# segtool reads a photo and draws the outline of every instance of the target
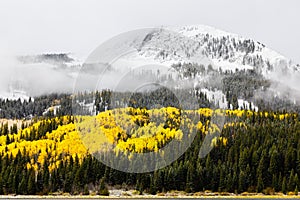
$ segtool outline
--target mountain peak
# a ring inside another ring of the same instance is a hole
[[[200,34],[204,35],[208,34],[215,37],[220,37],[229,36],[238,37],[238,35],[234,34],[218,29],[211,26],[203,25],[190,25],[186,26],[170,28],[170,29],[180,33],[188,37],[194,37]]]
[[[274,51],[268,48],[263,44],[252,39],[242,37],[236,34],[220,30],[216,28],[204,25],[189,25],[191,26],[175,27],[166,27],[157,31],[149,33],[142,43],[139,47],[146,47],[138,49],[140,55],[151,57],[156,60],[176,63],[183,62],[195,62],[203,60],[198,58],[205,57],[212,62],[216,69],[220,68],[224,70],[229,70],[234,72],[236,69],[241,70],[247,69],[255,70],[259,73],[267,77],[274,71],[283,70],[292,71],[300,71],[300,68],[289,59]]]

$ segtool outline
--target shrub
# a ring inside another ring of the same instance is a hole
[[[274,188],[268,187],[267,188],[263,190],[263,194],[268,195],[274,195],[275,193],[275,192]]]
[[[100,183],[98,191],[98,195],[107,196],[109,196],[109,192],[107,186],[106,187],[104,179],[103,177],[100,181]]]

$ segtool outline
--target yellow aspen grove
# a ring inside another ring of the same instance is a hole
[[[222,136],[213,138],[211,145],[214,146],[221,145],[226,146],[229,140],[222,133],[222,129],[234,129],[238,128],[247,130],[249,125],[246,121],[241,119],[245,117],[251,119],[255,116],[265,117],[266,118],[270,117],[270,113],[240,110],[214,110],[207,108],[201,108],[197,110],[182,110],[173,107],[169,107],[150,110],[130,107],[128,108],[121,108],[100,112],[96,117],[88,116],[78,116],[74,118],[75,124],[71,120],[70,116],[57,117],[38,121],[27,127],[19,130],[16,134],[9,134],[0,136],[0,152],[4,158],[6,155],[15,157],[19,154],[25,153],[31,158],[26,164],[26,168],[38,170],[43,166],[46,159],[49,163],[48,167],[51,172],[59,166],[61,161],[78,158],[80,163],[87,155],[100,151],[108,151],[113,150],[116,155],[122,154],[132,157],[133,153],[156,152],[173,140],[181,141],[185,134],[195,131],[199,134],[207,135],[218,132]],[[298,115],[286,113],[272,113],[273,118],[277,120],[283,121],[288,119],[297,120]],[[213,115],[222,116],[229,118],[223,126],[219,127],[210,120]],[[51,124],[56,124],[55,129],[46,129]]]

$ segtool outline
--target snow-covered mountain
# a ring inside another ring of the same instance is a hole
[[[139,52],[140,55],[147,57],[151,57],[162,62],[167,62],[171,61],[175,63],[178,62],[195,62],[199,61],[199,57],[205,57],[212,62],[211,64],[218,69],[235,71],[236,69],[241,70],[246,69],[253,69],[267,77],[274,71],[288,72],[292,73],[295,71],[300,73],[300,68],[299,64],[295,64],[291,60],[268,48],[263,44],[259,42],[210,27],[202,25],[196,26],[188,26],[176,28],[172,27],[168,27],[151,32],[146,36],[141,44],[134,44]]]
[[[54,53],[26,56],[19,56],[18,59],[22,66],[41,71],[43,77],[46,73],[46,78],[39,79],[40,75],[36,71],[39,87],[43,93],[54,92],[54,90],[72,92],[75,80],[78,79],[78,74],[82,75],[84,84],[83,89],[95,89],[95,81],[99,79],[99,75],[103,76],[101,88],[108,88],[115,89],[117,84],[121,85],[123,89],[129,85],[133,87],[143,82],[139,80],[161,76],[161,81],[170,78],[155,68],[150,74],[145,70],[134,75],[133,68],[150,64],[164,65],[170,67],[177,72],[177,77],[172,76],[175,88],[183,88],[189,81],[194,89],[205,92],[210,100],[225,108],[228,104],[227,97],[235,95],[239,106],[252,104],[257,96],[263,96],[287,98],[291,99],[295,104],[300,102],[298,85],[300,77],[300,66],[289,59],[270,49],[263,44],[252,39],[246,38],[211,27],[202,25],[195,26],[173,27],[165,27],[153,29],[148,29],[124,37],[115,41],[111,40],[104,44],[96,56],[100,54],[103,59],[95,63],[82,62],[66,53]],[[24,76],[26,85],[25,89],[30,94],[35,90],[30,82],[36,77]],[[117,79],[127,72],[138,77],[138,82],[134,82],[131,76],[124,76],[128,79],[122,85]],[[117,54],[123,49],[129,49],[125,56]],[[37,67],[50,68],[46,71]],[[56,87],[46,87],[52,84]]]
[[[245,102],[250,102],[259,99],[268,99],[274,103],[274,97],[287,100],[291,100],[294,104],[299,104],[300,100],[300,92],[298,86],[300,83],[300,66],[277,52],[268,48],[263,44],[252,39],[246,38],[207,26],[199,25],[195,26],[175,27],[166,27],[152,30],[141,39],[133,40],[130,45],[136,50],[137,55],[131,55],[127,56],[127,60],[133,60],[132,65],[134,65],[134,60],[138,60],[137,64],[141,64],[140,57],[149,62],[172,66],[181,74],[181,81],[176,80],[179,86],[187,78],[193,77],[193,87],[200,87],[203,92],[207,90],[206,95],[223,93],[225,97],[224,83],[224,79],[234,80],[235,79],[247,79],[247,81],[240,81],[231,87],[227,87],[230,83],[225,86],[229,90],[235,90],[235,95],[237,95],[239,107],[245,106]],[[221,99],[213,99],[209,97],[212,101],[217,102],[223,107],[226,103],[226,99],[221,102]],[[214,73],[207,73],[210,70],[209,65]],[[224,73],[233,74],[229,76],[224,76]],[[215,98],[221,95],[211,95]],[[204,71],[200,67],[204,65]],[[216,88],[216,82],[220,84]]]

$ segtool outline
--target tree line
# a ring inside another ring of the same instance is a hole
[[[270,111],[259,112],[236,110],[227,110],[225,123],[220,136],[227,139],[226,143],[216,139],[213,150],[204,158],[199,157],[199,151],[205,137],[208,133],[199,131],[188,150],[177,160],[168,166],[151,173],[145,173],[139,174],[122,172],[106,166],[89,154],[81,154],[64,150],[58,155],[59,164],[53,166],[50,146],[45,146],[31,155],[30,152],[35,148],[20,148],[22,142],[28,145],[32,142],[41,142],[40,145],[45,145],[43,141],[52,137],[55,144],[66,141],[75,141],[73,127],[74,119],[70,116],[45,119],[46,121],[24,128],[32,131],[36,134],[26,136],[26,131],[22,132],[23,137],[18,136],[13,129],[9,130],[3,125],[0,130],[2,134],[1,138],[0,175],[0,194],[49,194],[55,192],[67,192],[73,194],[87,194],[92,191],[99,194],[108,194],[107,186],[121,185],[125,188],[134,188],[141,193],[147,192],[152,194],[174,190],[179,190],[189,192],[195,192],[209,190],[216,192],[232,192],[236,193],[249,192],[262,192],[268,194],[275,192],[298,192],[300,167],[300,126],[298,113],[281,113]],[[47,151],[43,162],[35,168],[26,166],[28,162],[39,163],[39,155]],[[76,152],[80,149],[76,142]],[[9,140],[5,140],[9,134]]]

